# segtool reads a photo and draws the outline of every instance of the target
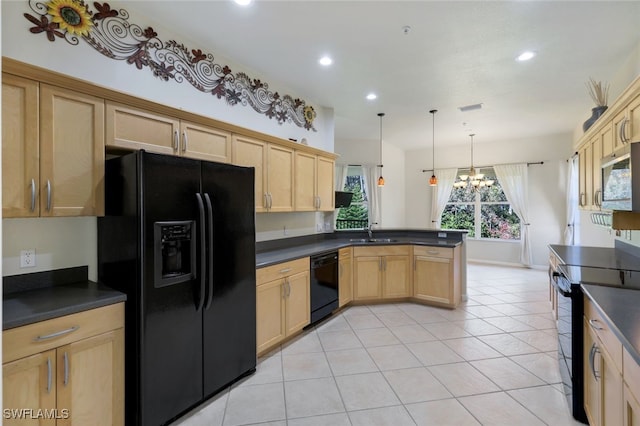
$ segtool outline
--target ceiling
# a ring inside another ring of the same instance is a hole
[[[202,50],[241,64],[250,76],[260,76],[272,90],[299,96],[312,105],[334,108],[336,140],[378,140],[380,133],[378,113],[384,111],[383,140],[405,149],[432,148],[432,117],[428,110],[438,109],[435,119],[435,147],[468,143],[470,133],[475,133],[474,143],[524,139],[549,134],[570,133],[589,116],[593,104],[584,85],[590,77],[605,82],[612,81],[623,64],[633,59],[631,55],[640,45],[640,1],[365,1],[276,1],[256,0],[246,8],[229,1],[119,1],[127,9],[138,12],[184,36],[183,42],[201,43]],[[524,50],[537,51],[537,56],[527,63],[514,60]],[[319,66],[318,59],[326,53],[335,61],[328,67]],[[481,110],[461,112],[458,107],[482,103]],[[371,102],[364,98],[371,91],[379,97]],[[287,86],[275,87],[273,80]]]

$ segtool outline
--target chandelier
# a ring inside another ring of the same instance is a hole
[[[469,187],[474,190],[478,190],[484,187],[491,187],[495,183],[493,179],[486,178],[484,174],[479,172],[480,169],[476,170],[473,165],[473,138],[476,134],[470,134],[471,144],[471,166],[469,170],[469,174],[462,174],[458,176],[458,180],[454,184],[454,188],[465,188]]]

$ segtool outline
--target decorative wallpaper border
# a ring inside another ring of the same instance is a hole
[[[218,99],[224,99],[230,107],[237,105],[250,106],[257,112],[277,121],[281,126],[285,121],[315,132],[313,125],[316,113],[313,107],[300,99],[270,91],[267,83],[257,79],[252,79],[243,72],[233,73],[229,66],[215,63],[212,53],[205,53],[200,49],[190,49],[174,40],[163,42],[152,27],[142,27],[129,21],[129,13],[123,9],[115,10],[107,3],[93,2],[94,11],[82,0],[51,0],[47,1],[27,0],[34,14],[24,13],[24,17],[34,25],[28,29],[32,34],[44,34],[51,43],[58,38],[66,40],[70,45],[78,45],[81,39],[102,54],[115,60],[123,60],[141,70],[149,67],[154,76],[165,81],[173,80],[179,83],[186,81],[201,92],[210,93]]]

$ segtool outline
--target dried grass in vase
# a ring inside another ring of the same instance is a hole
[[[599,81],[596,82],[593,78],[590,78],[589,82],[585,83],[588,89],[588,93],[596,105],[600,107],[607,106],[609,90],[609,85],[603,83]]]

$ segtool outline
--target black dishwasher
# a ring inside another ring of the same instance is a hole
[[[323,254],[310,257],[310,268],[311,272],[310,285],[311,324],[312,324],[325,317],[338,307],[338,256],[337,251]]]

